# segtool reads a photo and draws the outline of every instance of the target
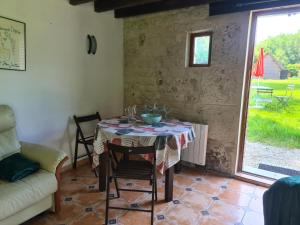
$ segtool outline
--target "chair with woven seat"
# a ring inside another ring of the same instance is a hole
[[[153,224],[154,216],[154,201],[157,200],[157,192],[156,169],[156,152],[154,146],[146,147],[129,147],[121,146],[113,144],[107,142],[107,146],[108,150],[107,154],[108,158],[107,163],[107,169],[106,173],[107,178],[106,189],[107,190],[106,197],[106,207],[105,224],[108,225],[108,217],[109,209],[149,212],[151,213],[151,225]],[[118,199],[120,196],[120,191],[144,192],[152,194],[151,209],[128,208],[120,207],[114,207],[110,206],[109,201],[111,199],[110,194],[110,182],[114,180]],[[119,188],[117,178],[127,179],[142,180],[150,181],[152,188],[151,190],[127,189]],[[145,160],[137,160],[131,159],[132,156],[136,156],[140,154],[150,154],[152,157],[152,162]],[[123,157],[119,158],[117,154],[123,154]]]
[[[76,169],[77,165],[77,159],[80,158],[87,156],[92,166],[93,161],[91,153],[91,151],[88,146],[93,146],[94,139],[94,135],[90,135],[88,136],[84,134],[83,130],[81,125],[84,123],[93,122],[97,122],[101,121],[101,117],[98,111],[94,114],[79,117],[75,115],[73,117],[77,128],[76,131],[76,135],[75,150],[73,164],[73,168]],[[86,152],[87,153],[79,156],[78,155],[78,149],[79,144],[83,145]],[[95,169],[95,174],[97,177],[97,173]]]

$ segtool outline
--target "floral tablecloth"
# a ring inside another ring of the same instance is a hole
[[[147,125],[141,122],[123,123],[121,119],[112,119],[108,120],[103,120],[97,124],[94,146],[93,161],[95,166],[99,166],[99,155],[105,151],[104,144],[106,141],[123,146],[151,146],[155,144],[157,161],[157,168],[159,172],[163,174],[165,170],[173,166],[180,161],[180,157],[182,149],[186,148],[188,143],[193,141],[195,138],[195,134],[191,123],[177,121],[167,122],[163,122],[153,125]]]

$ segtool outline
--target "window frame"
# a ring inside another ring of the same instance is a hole
[[[189,45],[190,46],[189,51],[189,67],[209,67],[211,64],[211,60],[212,42],[212,36],[213,32],[211,31],[205,31],[203,32],[198,32],[192,33],[190,34]],[[208,62],[207,64],[198,64],[194,63],[195,44],[195,39],[198,37],[205,37],[203,36],[207,36],[209,37],[209,41]]]

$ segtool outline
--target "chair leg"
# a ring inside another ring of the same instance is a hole
[[[154,219],[154,205],[155,191],[155,182],[156,181],[152,180],[152,194],[151,209],[151,225],[153,225]]]
[[[88,145],[84,143],[84,147],[88,156],[89,160],[91,165],[93,165],[93,159],[89,150]],[[94,169],[94,173],[96,177],[98,177],[98,173],[97,173],[96,169]]]
[[[73,168],[76,169],[77,165],[78,150],[78,146],[77,137],[76,139],[75,148],[74,159],[73,164]]]
[[[105,220],[105,225],[109,224],[108,223],[108,219],[109,207],[109,201],[110,185],[110,181],[109,177],[110,175],[109,166],[111,165],[108,165],[106,177],[106,205]]]
[[[87,144],[84,143],[84,146],[89,159],[91,166],[93,164],[93,160],[89,149]]]
[[[154,181],[155,187],[155,191],[154,189],[155,193],[155,201],[159,200],[158,199],[157,194],[157,181],[156,176]]]
[[[115,176],[114,179],[117,195],[117,198],[120,198],[120,194],[118,184],[117,179]]]

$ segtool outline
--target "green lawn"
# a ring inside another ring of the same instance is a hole
[[[250,94],[250,99],[248,119],[247,138],[250,141],[259,142],[281,147],[294,148],[300,148],[300,78],[290,78],[287,80],[260,80],[259,85],[262,86],[274,88],[272,102],[266,102],[260,103],[264,108],[260,109],[256,109],[256,98],[268,100],[271,100],[270,94],[261,94],[258,98],[255,89],[251,89]],[[295,84],[295,89],[292,94],[292,98],[289,99],[287,106],[281,105],[275,96],[285,96],[288,84]],[[253,78],[251,86],[257,86],[257,80]]]

